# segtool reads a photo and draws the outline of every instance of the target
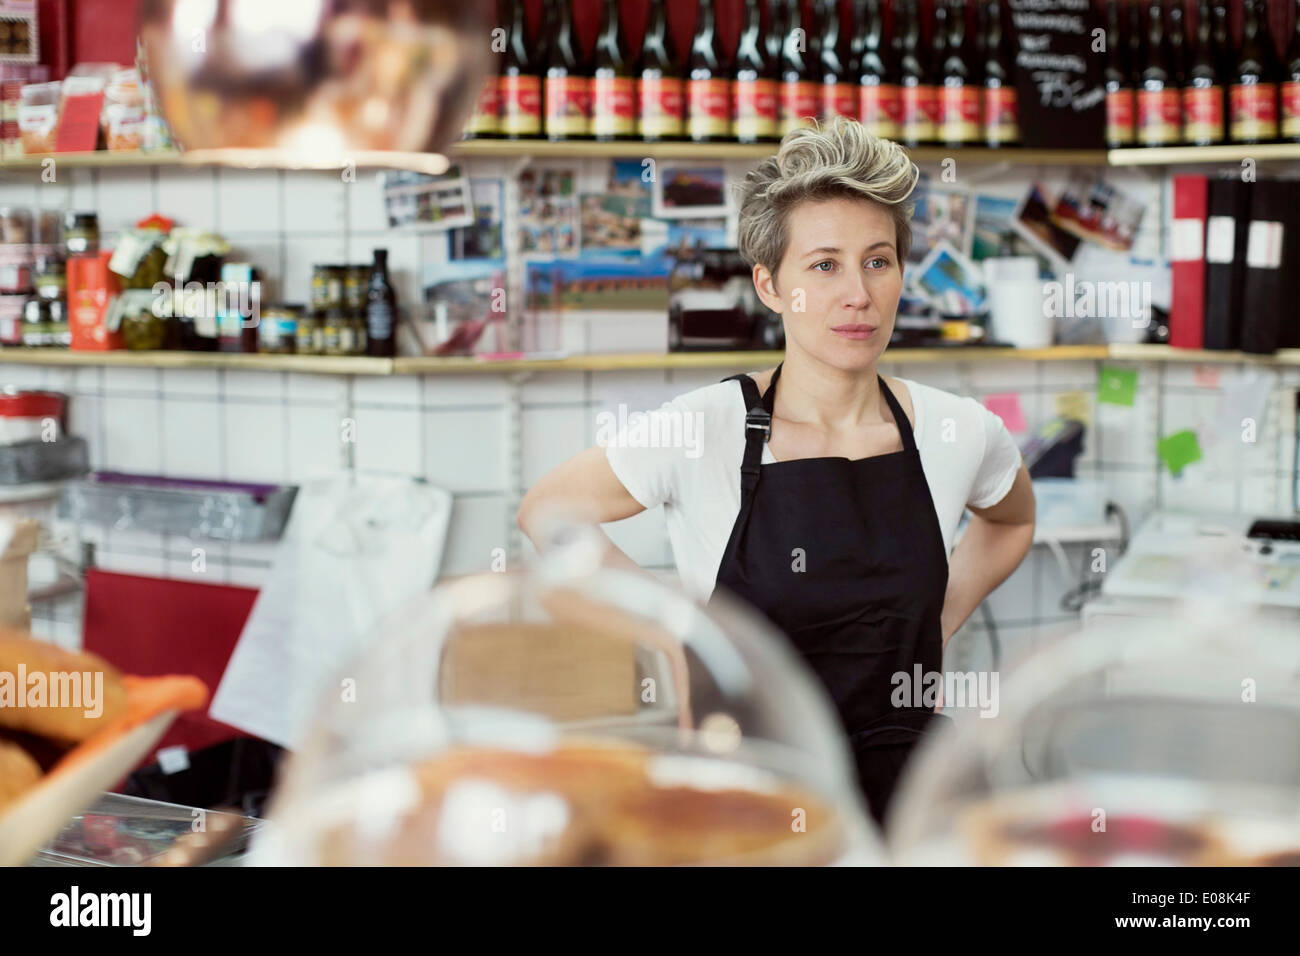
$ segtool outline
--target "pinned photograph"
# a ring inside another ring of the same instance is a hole
[[[1144,205],[1106,181],[1095,172],[1079,170],[1074,172],[1052,209],[1052,220],[1057,227],[1079,238],[1096,243],[1111,251],[1130,252],[1145,210]]]
[[[1055,199],[1038,183],[1033,183],[1019,201],[1011,219],[1011,227],[1038,252],[1046,256],[1058,272],[1064,272],[1070,268],[1082,243],[1079,237],[1061,228],[1053,218]]]
[[[520,249],[525,256],[549,257],[559,255],[576,255],[578,248],[579,214],[575,171],[570,168],[527,168],[519,176],[520,226]]]
[[[980,268],[946,241],[940,241],[930,252],[919,266],[912,279],[913,286],[922,294],[944,315],[979,315],[987,308],[987,295]]]
[[[584,194],[581,198],[581,243],[583,255],[639,254],[642,244],[643,223],[651,216],[651,198],[650,183],[643,178],[641,162],[634,160],[616,160],[611,165],[611,173],[606,190],[600,193]]]
[[[920,264],[939,243],[945,242],[955,249],[965,253],[969,251],[972,205],[970,196],[964,192],[934,187],[928,176],[923,173],[913,194],[912,243],[906,263],[914,266]]]
[[[382,174],[383,191],[386,214],[390,228],[408,228],[425,231],[438,231],[470,226],[474,221],[470,184],[461,167],[453,165],[446,174],[435,176],[408,171],[387,171]]]
[[[448,259],[453,260],[484,259],[500,261],[505,257],[503,228],[504,184],[500,178],[470,178],[470,187],[474,220],[469,226],[449,231],[448,236]]]
[[[653,213],[656,218],[723,218],[731,211],[723,166],[703,166],[662,162],[653,185]]]

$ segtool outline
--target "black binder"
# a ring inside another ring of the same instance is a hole
[[[1249,190],[1259,183],[1245,183],[1237,178],[1213,178],[1209,180],[1208,210],[1206,232],[1206,278],[1204,348],[1211,350],[1234,350],[1240,347],[1242,295],[1245,275],[1245,258],[1247,231],[1251,205]]]
[[[1253,184],[1245,184],[1251,203],[1250,223],[1248,227],[1241,314],[1242,319],[1240,349],[1245,353],[1272,354],[1283,345],[1285,327],[1288,342],[1295,325],[1296,305],[1294,276],[1300,265],[1300,223],[1297,219],[1296,183],[1262,178]]]

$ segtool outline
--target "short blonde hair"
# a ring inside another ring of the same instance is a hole
[[[839,198],[864,199],[886,206],[895,224],[897,253],[900,263],[906,259],[911,243],[911,196],[920,172],[900,144],[871,135],[860,123],[838,116],[826,126],[799,127],[784,136],[776,156],[765,160],[748,173],[738,189],[739,210],[738,235],[739,251],[750,265],[762,264],[774,277],[788,247],[787,222],[789,211],[802,202]]]

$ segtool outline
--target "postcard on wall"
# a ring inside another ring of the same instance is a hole
[[[943,315],[977,315],[985,310],[987,297],[981,269],[946,241],[941,241],[932,248],[912,278],[913,286],[927,297]]]
[[[529,167],[518,176],[520,211],[520,249],[525,257],[550,257],[576,254],[578,250],[579,208],[575,170],[564,167]]]
[[[970,249],[970,221],[973,210],[970,196],[966,192],[937,186],[923,173],[913,193],[912,242],[906,262],[911,265],[919,265],[939,243],[946,242],[955,249],[964,253]]]
[[[533,260],[527,265],[526,308],[535,310],[659,311],[668,308],[667,269],[661,259],[615,255],[599,258],[556,259],[548,261]]]
[[[1143,204],[1108,182],[1095,171],[1075,170],[1053,206],[1051,213],[1053,223],[1066,232],[1115,252],[1130,252],[1145,210]]]
[[[465,227],[448,231],[448,259],[453,261],[475,259],[504,260],[504,182],[499,178],[476,178],[470,178],[470,189],[473,212],[473,222]]]
[[[1038,182],[1031,184],[1018,203],[1010,221],[1012,229],[1026,240],[1034,249],[1047,257],[1057,272],[1063,272],[1071,268],[1082,242],[1080,238],[1063,229],[1053,220],[1052,213],[1056,199]]]
[[[452,166],[445,175],[435,176],[408,171],[387,171],[382,174],[383,191],[386,214],[390,228],[408,228],[424,231],[438,231],[469,226],[474,222],[469,180],[460,166]]]
[[[664,159],[659,164],[653,184],[653,213],[656,218],[724,218],[730,210],[730,194],[726,184],[725,168],[719,165],[707,166]]]
[[[635,255],[641,251],[643,227],[651,212],[650,184],[640,162],[635,160],[617,160],[611,163],[610,174],[604,192],[581,195],[581,243],[583,256],[616,254]]]

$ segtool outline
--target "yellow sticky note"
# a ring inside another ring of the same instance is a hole
[[[1086,424],[1091,424],[1091,402],[1089,393],[1081,391],[1059,392],[1056,397],[1056,415],[1080,421]]]

